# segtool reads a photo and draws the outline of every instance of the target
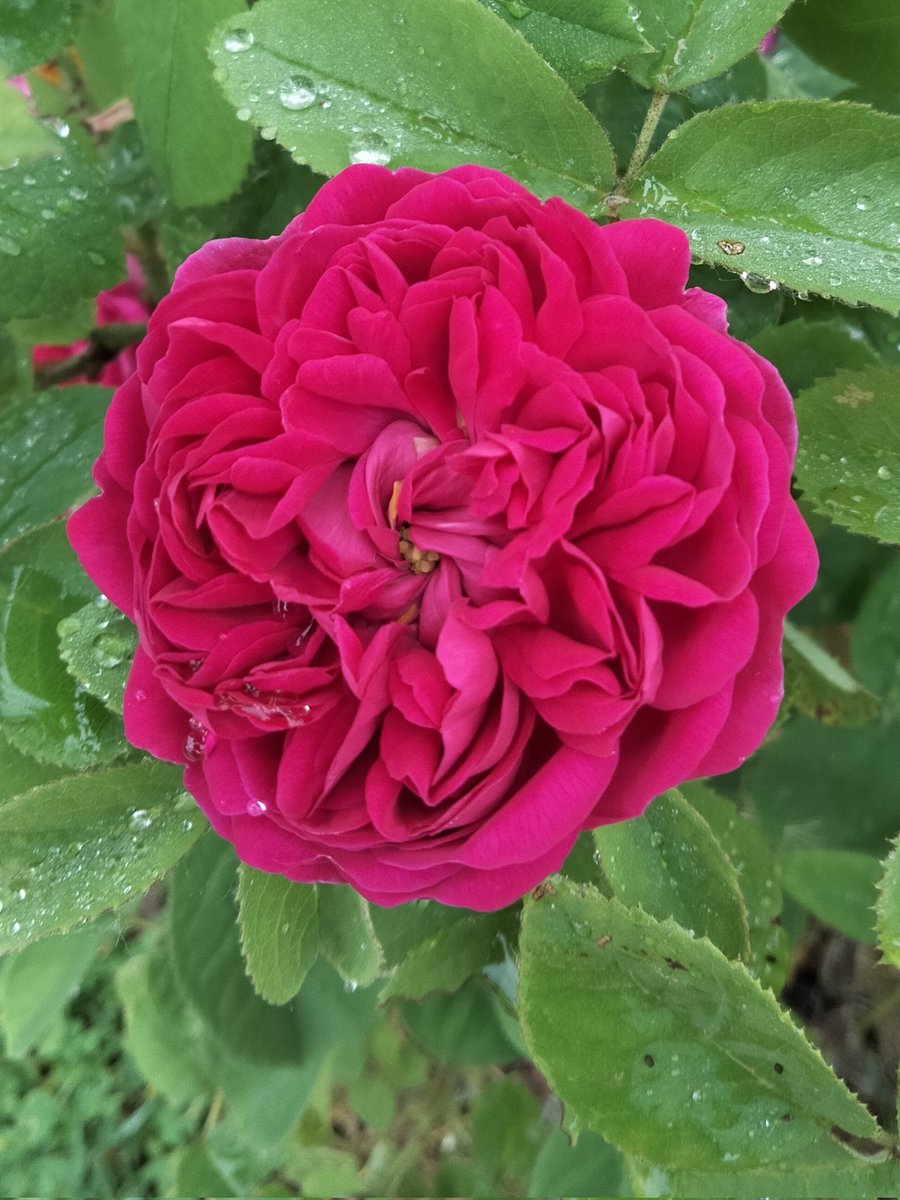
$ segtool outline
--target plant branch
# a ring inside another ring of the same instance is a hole
[[[80,377],[95,380],[106,365],[114,359],[124,349],[141,341],[146,333],[146,323],[112,324],[96,327],[90,333],[86,349],[77,355],[57,361],[44,363],[34,369],[35,386],[39,391]]]
[[[647,158],[651,142],[670,94],[657,90],[653,95],[641,129],[639,133],[631,159],[625,172],[617,186],[617,193],[626,197],[634,180]]]

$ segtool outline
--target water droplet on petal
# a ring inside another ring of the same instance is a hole
[[[263,801],[256,799],[251,799],[246,806],[246,812],[248,816],[257,817],[263,815],[267,810],[267,806]]]

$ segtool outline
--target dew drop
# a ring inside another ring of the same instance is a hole
[[[152,819],[146,810],[142,809],[135,809],[130,816],[130,823],[133,828],[140,829],[144,829],[149,828],[152,823]]]
[[[248,30],[244,28],[235,28],[226,32],[223,42],[224,48],[231,53],[239,53],[247,50],[254,44],[254,35]]]
[[[86,255],[91,263],[98,267],[102,267],[106,266],[106,259],[96,251],[88,250]]]
[[[391,158],[391,151],[385,139],[379,135],[373,133],[351,145],[350,161],[355,164],[387,165]]]
[[[883,465],[878,468],[876,473],[879,478],[883,480],[887,480],[891,478],[891,470],[886,466]]]
[[[282,86],[279,92],[279,101],[284,108],[294,111],[302,110],[308,108],[314,104],[318,97],[313,81],[305,75],[296,74],[290,76]]]
[[[861,195],[856,202],[856,209],[860,211],[866,211],[872,204],[872,198],[866,195]]]
[[[21,252],[21,246],[8,236],[2,235],[0,238],[0,252],[13,257],[18,256]]]
[[[702,1096],[702,1092],[699,1090],[694,1090],[692,1093],[691,1098],[694,1102],[701,1100]]]
[[[32,186],[37,182],[34,176],[28,174],[22,175],[22,184],[25,186]]]
[[[745,272],[741,272],[739,276],[747,289],[756,294],[765,294],[777,290],[777,284],[775,280],[767,279],[765,277]]]
[[[252,115],[252,110],[244,105],[236,110],[235,114],[238,120],[245,122],[250,120]]]
[[[19,900],[24,900],[27,894],[25,888],[20,888],[17,892],[17,896]]]
[[[251,799],[246,806],[246,814],[252,817],[257,817],[263,815],[267,810],[267,806],[263,801],[256,799]]]
[[[84,189],[73,185],[69,190],[69,194],[73,200],[80,201],[87,199],[89,193]]]

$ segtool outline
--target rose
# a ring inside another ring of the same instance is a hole
[[[145,283],[140,264],[134,256],[127,255],[128,279],[110,289],[99,293],[95,302],[95,321],[97,326],[125,323],[143,323],[149,315],[150,308],[145,295]],[[99,383],[105,386],[119,386],[134,372],[136,365],[136,351],[132,345],[122,350],[104,366],[99,376]],[[49,363],[64,360],[84,353],[89,347],[89,341],[82,340],[66,345],[36,345],[31,353],[34,367]],[[89,381],[84,375],[67,379],[62,386]]]
[[[684,290],[690,254],[684,233],[660,222],[631,220],[599,227],[558,199],[542,203],[504,175],[469,165],[440,175],[359,165],[334,178],[279,238],[211,242],[186,261],[151,319],[135,373],[113,398],[96,479],[104,491],[71,519],[71,539],[94,580],[137,624],[141,638],[124,700],[127,737],[159,757],[186,764],[185,782],[217,830],[248,864],[301,881],[346,881],[380,905],[424,897],[484,910],[510,903],[563,862],[580,830],[637,815],[655,795],[686,778],[734,769],[761,742],[782,697],[782,616],[812,586],[815,550],[788,491],[796,434],[789,395],[772,366],[727,334],[723,301],[698,289]]]

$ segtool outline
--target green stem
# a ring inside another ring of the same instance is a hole
[[[626,196],[639,171],[648,157],[650,145],[669,96],[667,92],[657,91],[653,95],[628,166],[617,187],[618,194]]]
[[[141,341],[146,333],[146,323],[112,324],[97,327],[90,332],[87,349],[79,354],[59,361],[45,363],[35,368],[34,379],[36,389],[41,390],[67,382],[78,377],[97,378],[105,365],[112,361],[122,350]]]

